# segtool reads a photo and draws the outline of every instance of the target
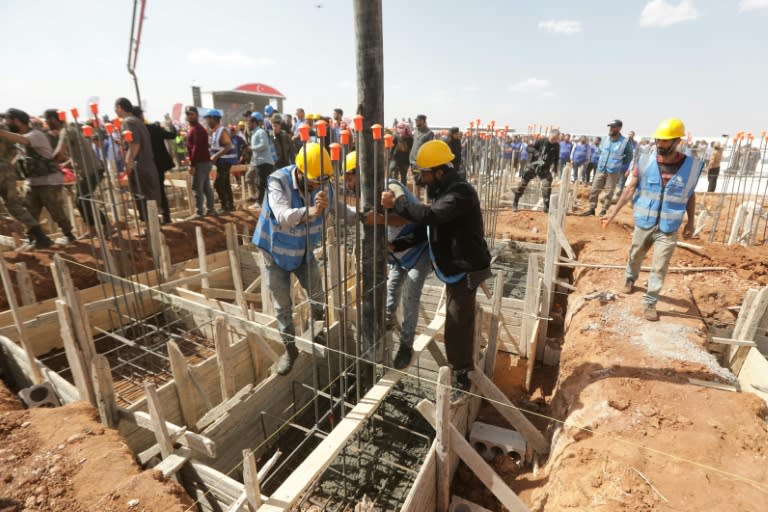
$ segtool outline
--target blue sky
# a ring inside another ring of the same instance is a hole
[[[768,0],[607,0],[472,1],[384,0],[385,119],[426,113],[431,125],[465,125],[475,117],[524,130],[528,124],[556,124],[566,131],[602,133],[608,120],[621,117],[626,129],[648,134],[662,117],[681,116],[694,136],[712,136],[744,130],[757,133],[768,128],[767,71],[763,54],[768,47]],[[354,30],[351,0],[264,0],[245,2],[149,0],[137,71],[150,118],[160,118],[175,102],[191,103],[190,83],[197,81],[206,90],[229,89],[246,82],[262,82],[276,87],[287,96],[287,108],[328,113],[336,105],[351,113],[356,103]],[[116,96],[135,96],[126,65],[132,0],[91,1],[79,0],[0,1],[0,28],[6,45],[0,59],[4,71],[0,86],[1,108],[18,107],[38,115],[44,108],[77,106],[83,111],[88,97],[100,96],[102,108],[109,111]]]

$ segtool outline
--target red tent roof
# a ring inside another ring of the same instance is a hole
[[[260,83],[247,83],[249,84],[244,84],[237,87],[233,90],[252,93],[267,96],[273,97],[286,98],[281,92],[274,88],[268,85]]]

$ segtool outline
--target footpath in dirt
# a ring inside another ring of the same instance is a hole
[[[642,272],[633,295],[619,293],[624,279],[623,269],[579,268],[572,273],[576,291],[567,296],[567,310],[559,372],[554,378],[555,368],[536,368],[532,393],[526,396],[521,385],[524,368],[516,358],[498,359],[495,380],[521,408],[548,416],[553,443],[549,461],[537,474],[523,472],[506,458],[499,457],[492,466],[534,511],[586,510],[609,511],[768,511],[768,407],[759,397],[748,393],[727,392],[691,384],[689,378],[733,384],[735,378],[706,351],[707,329],[731,330],[746,290],[768,284],[767,251],[764,247],[728,247],[696,239],[687,241],[703,248],[702,254],[678,247],[670,265],[674,267],[726,267],[725,271],[669,273],[659,303],[660,322],[650,323],[642,318],[641,300],[648,274]],[[624,266],[633,228],[629,208],[604,230],[597,217],[567,217],[566,235],[582,263]],[[543,213],[502,211],[499,216],[498,237],[544,244],[546,237],[546,217]],[[502,510],[498,503],[462,465],[453,484],[458,493],[491,510]],[[480,420],[507,426],[483,407]],[[533,422],[542,427],[548,421],[532,416]]]
[[[24,262],[27,266],[32,279],[36,298],[40,301],[52,298],[56,294],[50,268],[54,255],[59,254],[66,259],[75,261],[81,265],[70,265],[70,270],[75,286],[81,290],[99,284],[98,274],[91,269],[103,269],[100,250],[94,248],[90,240],[84,239],[66,246],[54,246],[53,248],[26,252],[10,251],[2,253],[8,267],[13,275],[14,263]],[[224,250],[226,246],[225,224],[234,223],[242,234],[245,227],[251,234],[258,219],[258,211],[250,210],[239,210],[233,213],[174,223],[160,227],[170,249],[172,263],[182,262],[197,257],[195,230],[196,226],[202,226],[208,254]],[[137,238],[135,232],[130,233],[130,242],[128,233],[124,231],[120,233],[126,244],[130,243],[135,252],[134,265],[141,271],[152,268],[152,259],[147,238],[143,237]],[[4,293],[0,295],[0,312],[8,308],[7,300]],[[121,247],[115,240],[115,248]]]
[[[79,512],[141,512],[145,511],[184,512],[193,504],[180,485],[163,479],[159,471],[141,471],[134,461],[133,456],[118,433],[110,429],[106,429],[98,422],[97,413],[90,405],[80,402],[57,408],[24,409],[0,379],[0,512],[49,512],[56,511]]]

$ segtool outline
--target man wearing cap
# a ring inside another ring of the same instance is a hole
[[[262,113],[254,112],[249,119],[249,125],[252,134],[250,144],[252,155],[251,168],[246,175],[246,179],[252,195],[256,194],[256,200],[258,204],[263,206],[264,199],[268,178],[275,170],[274,161],[275,163],[274,147],[269,133],[265,130]]]
[[[26,201],[28,212],[37,221],[44,206],[62,231],[64,236],[54,241],[58,244],[67,244],[75,241],[70,220],[66,213],[64,205],[64,179],[53,159],[53,150],[46,135],[42,132],[30,126],[30,118],[27,113],[11,107],[5,114],[6,123],[10,131],[0,130],[0,138],[18,145],[23,150],[17,161],[26,179],[27,192]],[[35,229],[30,226],[28,248],[39,248],[48,246],[45,239],[40,236],[39,227]]]
[[[141,220],[147,222],[147,201],[154,200],[159,206],[161,202],[159,175],[155,164],[149,132],[143,122],[133,115],[133,106],[127,98],[118,98],[115,103],[115,112],[122,120],[122,128],[132,133],[133,140],[129,143],[125,158],[125,171],[128,176],[130,188],[134,196]]]
[[[37,219],[31,215],[25,206],[23,199],[19,196],[16,186],[17,175],[15,160],[17,156],[17,150],[12,141],[2,136],[6,132],[4,123],[0,129],[0,197],[9,213],[15,218],[26,226],[29,241],[24,249],[35,249],[49,247],[53,243],[45,234],[40,227]],[[5,114],[0,114],[4,118]]]
[[[415,164],[417,154],[420,147],[425,143],[434,139],[434,133],[427,125],[427,117],[422,114],[416,115],[415,128],[413,131],[413,142],[410,153],[410,162],[412,166]]]
[[[200,218],[204,216],[204,206],[206,206],[205,214],[210,215],[214,214],[214,196],[210,181],[210,174],[212,166],[208,135],[206,130],[199,122],[199,112],[195,106],[189,106],[185,109],[186,119],[190,126],[187,138],[187,149],[190,166],[189,174],[193,176],[193,188],[196,205],[196,217]]]
[[[589,216],[595,215],[601,191],[606,190],[603,199],[603,207],[600,215],[604,216],[612,203],[615,190],[620,178],[627,170],[633,159],[633,148],[628,139],[621,134],[622,121],[617,119],[608,124],[609,130],[609,136],[601,143],[596,173],[589,196],[589,209],[580,215]]]
[[[307,143],[305,160],[304,150],[297,156],[295,164],[281,168],[267,177],[266,190],[260,215],[252,241],[263,253],[265,261],[265,276],[275,307],[278,326],[286,351],[277,363],[276,372],[281,376],[290,372],[299,353],[294,341],[295,334],[291,295],[291,274],[295,275],[310,299],[312,321],[322,321],[324,316],[324,296],[321,279],[321,271],[312,251],[322,239],[323,216],[330,203],[334,205],[334,192],[329,182],[334,170],[328,152],[317,143]],[[355,221],[354,209],[344,206],[350,223]],[[319,332],[313,342],[325,344],[324,334]]]
[[[381,205],[413,223],[426,227],[428,250],[436,276],[446,284],[446,316],[444,335],[447,358],[452,368],[458,394],[454,392],[454,400],[470,389],[469,371],[473,368],[473,362],[476,288],[490,276],[490,254],[484,238],[484,228],[478,195],[474,188],[459,176],[452,167],[453,155],[445,141],[435,140],[424,143],[416,155],[414,174],[417,185],[426,188],[433,203],[427,204],[410,201],[404,186],[390,183],[381,196]]]
[[[102,207],[92,201],[92,196],[104,175],[104,169],[103,162],[97,158],[91,140],[86,139],[79,128],[73,125],[67,126],[60,120],[57,109],[49,109],[44,112],[44,117],[49,128],[49,132],[56,137],[56,144],[53,151],[53,160],[62,164],[69,161],[77,179],[75,204],[89,230],[89,236],[96,236],[94,210],[98,212],[102,227],[108,223]]]
[[[523,171],[522,180],[519,185],[514,194],[513,203],[513,208],[516,212],[519,207],[519,200],[523,195],[528,184],[536,175],[543,183],[542,192],[543,210],[546,214],[549,210],[552,181],[553,181],[552,170],[557,167],[559,155],[559,140],[560,134],[557,129],[553,129],[547,138],[542,137],[533,145],[527,146],[529,160]]]
[[[643,313],[646,320],[653,321],[659,320],[656,305],[677,242],[678,232],[684,217],[688,215],[682,236],[689,238],[694,230],[695,206],[696,202],[695,187],[703,167],[704,162],[678,151],[682,137],[686,134],[685,126],[679,118],[661,121],[654,134],[656,141],[656,153],[650,153],[647,159],[641,159],[633,170],[631,178],[614,208],[601,219],[604,224],[611,222],[626,203],[633,199],[633,213],[635,225],[625,276],[625,282],[622,291],[627,294],[632,294],[643,260],[650,249],[654,245],[652,266],[643,300]]]
[[[230,175],[231,167],[237,163],[239,157],[237,148],[232,143],[230,133],[221,123],[222,113],[217,109],[210,109],[204,116],[209,129],[209,142],[210,160],[216,167],[216,178],[214,182],[214,187],[219,197],[223,213],[234,211],[234,200],[231,185],[231,179]]]

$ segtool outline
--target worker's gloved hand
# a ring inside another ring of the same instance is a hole
[[[326,190],[321,190],[316,194],[314,201],[314,206],[310,210],[310,216],[315,217],[320,215],[327,209],[328,205],[328,198]]]
[[[405,195],[406,191],[405,187],[401,184],[397,183],[390,183],[388,186],[388,190],[392,192],[394,194],[395,198],[395,199],[399,199],[401,196]]]
[[[387,190],[382,192],[381,199],[381,206],[388,209],[393,208],[395,204],[396,198],[395,193],[389,190]]]

